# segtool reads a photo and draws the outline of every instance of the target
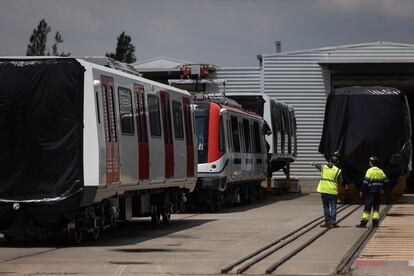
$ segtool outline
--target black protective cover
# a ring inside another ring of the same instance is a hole
[[[325,116],[322,136],[318,151],[327,157],[336,152],[339,157],[339,165],[342,169],[345,183],[354,183],[359,187],[369,165],[369,157],[373,155],[379,158],[379,165],[389,178],[394,179],[405,172],[411,155],[411,122],[407,102],[404,94],[399,89],[384,87],[349,87],[336,89],[329,94],[326,105]]]
[[[83,115],[83,78],[84,68],[74,59],[52,59],[16,60],[0,59],[0,202],[56,202],[61,201],[82,191],[83,185],[82,153]]]

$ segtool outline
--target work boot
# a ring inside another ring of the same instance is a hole
[[[377,220],[373,220],[372,223],[374,228],[378,227],[379,223],[379,221]]]
[[[331,220],[330,224],[330,228],[339,228],[339,226],[336,222],[332,222]]]
[[[328,222],[326,222],[322,224],[319,226],[325,228],[330,228],[330,223]]]
[[[366,226],[367,222],[365,221],[361,221],[360,224],[356,225],[357,228],[366,228]]]

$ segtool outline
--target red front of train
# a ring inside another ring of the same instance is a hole
[[[196,134],[198,157],[198,179],[195,193],[196,201],[208,202],[217,208],[222,202],[239,202],[252,196],[260,190],[260,182],[266,178],[267,164],[267,155],[263,130],[264,121],[260,116],[237,107],[206,100],[196,102],[197,108],[195,115]]]

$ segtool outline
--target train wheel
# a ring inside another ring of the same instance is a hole
[[[90,234],[91,234],[91,235],[92,240],[96,240],[95,241],[99,239],[100,233],[100,226],[98,222],[97,218],[94,218],[94,220],[92,230]]]
[[[94,228],[91,233],[91,236],[92,240],[96,241],[97,240],[99,239],[100,235],[100,228],[96,227],[98,228]]]
[[[77,223],[73,223],[71,228],[69,230],[69,236],[72,241],[77,245],[81,244],[83,237],[83,232],[80,228]]]
[[[151,221],[154,226],[158,226],[159,225],[161,220],[160,215],[158,208],[159,207],[155,204],[154,204],[152,205],[151,206]]]
[[[78,228],[76,229],[75,229],[70,233],[71,237],[71,238],[76,245],[80,245],[82,241],[83,237],[83,231]]]
[[[167,211],[163,213],[162,216],[162,221],[164,224],[168,224],[170,222],[171,216],[171,212]]]

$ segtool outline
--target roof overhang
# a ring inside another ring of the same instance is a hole
[[[414,59],[329,59],[325,60],[321,60],[317,61],[318,64],[323,65],[344,64],[414,64]]]
[[[226,81],[223,79],[203,79],[199,80],[187,79],[169,79],[168,82],[170,85],[173,84],[197,84],[195,83],[203,84],[207,83],[212,84],[225,84]]]

